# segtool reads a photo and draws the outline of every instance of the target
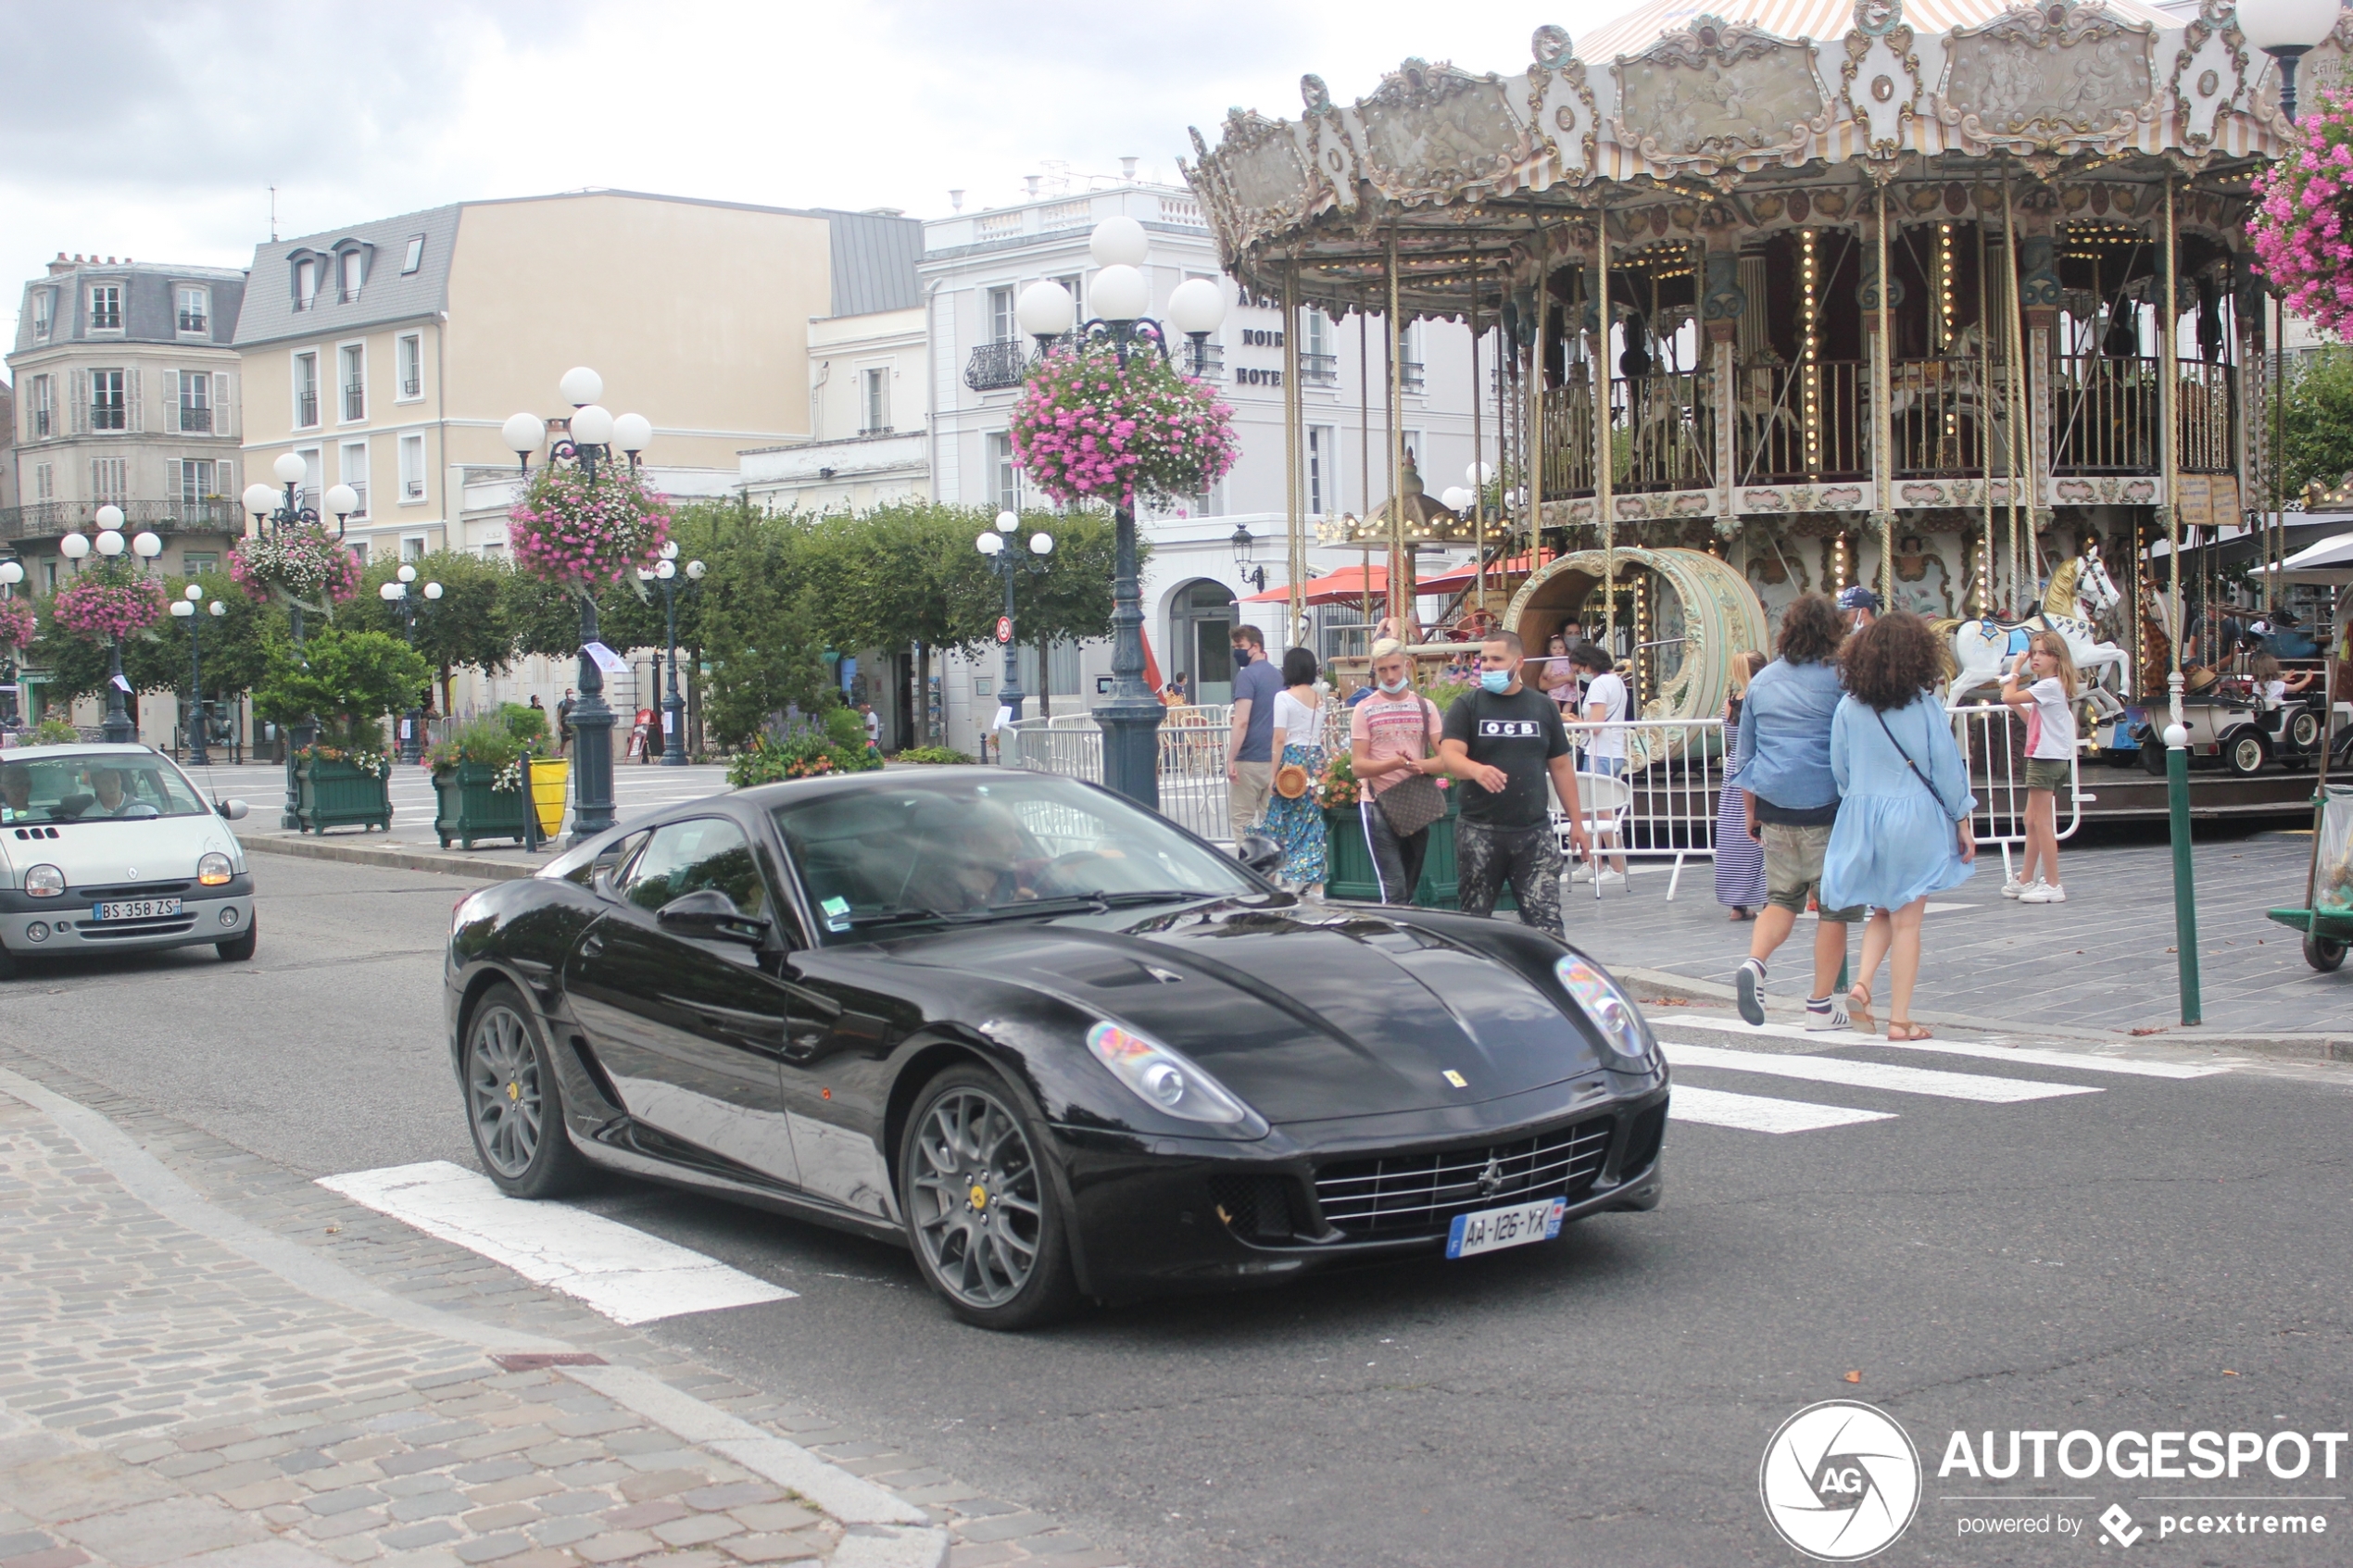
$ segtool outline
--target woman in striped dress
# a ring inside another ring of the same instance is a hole
[[[1749,920],[1751,911],[1766,903],[1767,889],[1761,844],[1748,835],[1743,791],[1729,787],[1722,789],[1717,822],[1715,869],[1717,901],[1730,907],[1731,922]],[[1724,777],[1730,778],[1743,760],[1737,754],[1740,715],[1749,680],[1768,662],[1765,654],[1750,651],[1735,656],[1730,672],[1730,694],[1724,708]]]

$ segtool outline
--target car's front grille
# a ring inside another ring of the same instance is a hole
[[[93,902],[165,897],[184,895],[193,884],[183,881],[154,882],[97,886],[73,886],[69,896],[76,902]]]
[[[1318,1169],[1315,1186],[1327,1223],[1344,1235],[1359,1238],[1387,1238],[1444,1234],[1457,1214],[1556,1196],[1574,1198],[1591,1185],[1604,1165],[1613,1130],[1613,1119],[1604,1115],[1514,1141],[1333,1162]]]
[[[195,923],[192,916],[179,915],[159,918],[97,922],[85,921],[75,923],[73,930],[84,941],[101,941],[178,934],[191,930]]]

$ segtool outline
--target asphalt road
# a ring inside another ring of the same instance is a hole
[[[2103,1550],[2096,1516],[2114,1502],[2134,1517],[2135,1558],[2234,1564],[2341,1562],[2353,1555],[2353,1444],[2340,1450],[2336,1474],[2196,1483],[2059,1475],[1994,1484],[1936,1474],[1953,1432],[2346,1431],[2353,1420],[2353,1335],[2347,1322],[2349,1070],[2265,1066],[2182,1082],[1848,1046],[1836,1057],[2099,1090],[2006,1105],[1789,1080],[1714,1065],[1679,1067],[1680,1085],[1896,1113],[1893,1119],[1781,1135],[1675,1123],[1664,1207],[1584,1222],[1553,1243],[1467,1261],[1391,1267],[1260,1294],[1098,1310],[1057,1331],[1007,1337],[958,1327],[923,1290],[903,1253],[727,1205],[617,1181],[583,1203],[791,1287],[796,1299],[656,1323],[654,1334],[1152,1565],[1793,1564],[1759,1508],[1758,1461],[1778,1425],[1814,1400],[1866,1399],[1904,1424],[1927,1468],[1918,1518],[1878,1562],[2076,1562]],[[472,1165],[440,1032],[436,947],[463,881],[258,856],[263,943],[251,965],[194,954],[29,972],[6,991],[6,1038],[312,1175],[441,1158]],[[2159,1512],[2326,1515],[2327,1536],[2159,1539]],[[1668,1041],[1798,1052],[1809,1046],[1687,1027],[1659,1013]],[[1962,1536],[1963,1519],[2050,1520],[2050,1535]]]

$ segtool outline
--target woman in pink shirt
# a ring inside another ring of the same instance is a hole
[[[1411,904],[1429,846],[1428,826],[1409,835],[1396,834],[1377,801],[1381,794],[1416,774],[1443,778],[1444,766],[1436,755],[1443,722],[1436,706],[1412,689],[1410,662],[1400,643],[1386,638],[1372,646],[1373,693],[1351,710],[1351,749],[1353,770],[1364,789],[1359,809],[1385,904]]]

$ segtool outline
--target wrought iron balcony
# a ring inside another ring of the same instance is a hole
[[[1193,374],[1203,380],[1220,380],[1225,374],[1224,345],[1214,341],[1201,345],[1201,359],[1196,369],[1194,345],[1188,340],[1180,340],[1171,350],[1176,363],[1187,374]]]
[[[1332,385],[1338,383],[1338,356],[1334,354],[1302,353],[1299,358],[1301,378],[1303,383],[1311,385]]]
[[[974,349],[963,377],[969,389],[982,392],[1005,389],[1020,385],[1025,378],[1028,361],[1027,345],[1017,339],[978,345]]]
[[[52,539],[69,532],[91,532],[96,528],[95,512],[108,503],[122,508],[125,530],[150,530],[162,533],[198,533],[241,535],[246,523],[237,499],[213,496],[192,503],[151,500],[114,501],[48,501],[0,508],[0,540]]]
[[[1401,390],[1406,394],[1422,395],[1426,389],[1426,378],[1425,366],[1421,360],[1401,359],[1397,367]]]
[[[179,430],[183,433],[210,433],[215,429],[213,412],[210,408],[194,408],[182,406],[179,409]]]
[[[315,389],[301,393],[297,400],[297,426],[301,428],[316,427],[319,423],[319,397]]]
[[[126,408],[119,404],[93,404],[89,410],[90,428],[94,431],[122,431],[127,428]]]
[[[347,421],[363,420],[366,414],[364,387],[362,383],[353,383],[345,387],[343,396],[343,419]]]

